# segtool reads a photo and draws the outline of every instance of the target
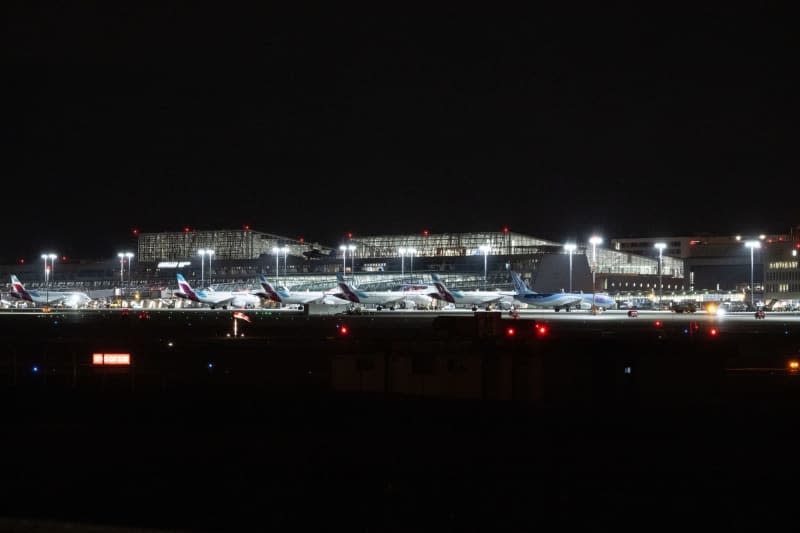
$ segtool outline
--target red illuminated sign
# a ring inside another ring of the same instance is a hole
[[[131,357],[129,353],[92,353],[92,365],[115,366],[129,366],[131,363]]]

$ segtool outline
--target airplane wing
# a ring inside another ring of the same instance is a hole
[[[323,293],[313,292],[315,293],[308,293],[308,295],[302,292],[296,292],[291,294],[300,300],[300,303],[305,304],[318,302],[322,302],[325,298],[327,296]]]
[[[50,292],[49,294],[45,293],[43,296],[40,292],[39,295],[44,300],[43,303],[47,305],[59,304],[65,301],[70,295],[66,293],[58,293]]]
[[[384,292],[380,293],[376,293],[370,295],[379,298],[381,300],[381,305],[389,305],[393,304],[398,303],[408,298],[407,294],[403,292],[397,292],[396,294],[392,292]],[[367,294],[369,295],[369,291]]]
[[[224,306],[231,305],[232,303],[239,295],[230,294],[228,295],[207,295],[204,299],[205,303],[216,306]]]
[[[491,303],[495,303],[500,301],[507,297],[507,296],[499,292],[495,294],[489,294],[485,295],[482,303],[486,304]]]

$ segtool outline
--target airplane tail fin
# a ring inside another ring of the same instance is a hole
[[[26,300],[31,301],[33,300],[17,276],[12,274],[11,277],[11,292],[12,296]]]
[[[183,275],[178,272],[176,275],[179,291],[187,295],[191,300],[197,301],[198,297],[197,295]]]
[[[444,284],[441,280],[440,276],[436,273],[432,273],[431,276],[432,276],[433,284],[438,292],[432,296],[436,298],[442,299],[450,303],[455,303],[455,297]]]
[[[358,295],[351,285],[340,279],[337,272],[338,286],[344,298],[352,302],[356,303],[360,303],[360,299]]]
[[[261,285],[269,299],[279,303],[281,303],[282,299],[271,283],[268,282],[263,274],[260,277]]]
[[[521,278],[517,272],[511,271],[511,275],[512,279],[515,289],[519,295],[530,294],[534,292],[529,289]]]

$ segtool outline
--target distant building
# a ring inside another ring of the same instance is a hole
[[[766,243],[764,252],[765,274],[763,302],[767,303],[773,300],[778,300],[784,302],[791,302],[793,307],[800,303],[800,228],[795,228],[786,238],[772,239]]]
[[[677,257],[684,260],[688,289],[693,290],[746,290],[750,283],[751,261],[750,249],[744,244],[749,240],[757,239],[765,247],[753,249],[753,265],[754,281],[758,291],[762,287],[764,279],[764,253],[766,245],[771,242],[780,242],[790,238],[786,235],[758,235],[754,236],[734,235],[725,236],[695,235],[696,236],[617,238],[611,240],[611,247],[616,250],[658,258],[658,251],[655,247],[655,243],[662,242],[666,244],[663,255]]]

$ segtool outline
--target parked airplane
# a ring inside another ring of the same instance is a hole
[[[591,309],[592,305],[605,309],[616,308],[617,302],[606,293],[580,293],[582,300],[580,306],[581,309]]]
[[[510,303],[511,297],[498,291],[464,291],[448,289],[442,281],[438,274],[432,273],[431,275],[433,283],[437,290],[435,297],[457,305],[462,305],[473,306],[473,310],[477,310],[477,306],[485,306],[502,302]]]
[[[264,291],[263,296],[271,300],[284,305],[295,304],[323,303],[326,304],[347,304],[348,300],[335,296],[335,293],[324,291],[292,291],[282,288],[274,288],[272,284],[268,282],[265,276],[262,273],[259,277],[260,283]]]
[[[437,292],[434,286],[425,284],[407,284],[403,283],[402,287],[405,297],[401,303],[401,307],[410,308],[430,308],[434,303],[434,297]]]
[[[574,293],[555,293],[547,294],[534,292],[528,288],[524,282],[516,272],[511,271],[511,275],[515,290],[513,296],[516,301],[522,303],[537,307],[552,307],[557,311],[563,308],[568,310],[572,307],[579,305],[583,299],[581,295]]]
[[[364,291],[357,289],[345,281],[341,272],[337,272],[338,285],[344,297],[354,303],[358,303],[368,305],[375,305],[378,310],[388,307],[393,310],[405,301],[410,301],[417,305],[417,301],[425,301],[430,302],[429,297],[436,292],[435,287],[429,286],[425,289],[418,289],[399,291]]]
[[[256,307],[260,306],[262,299],[257,293],[244,291],[224,291],[202,290],[194,290],[186,280],[182,274],[177,273],[178,290],[174,292],[174,296],[203,304],[209,305],[213,309],[220,307],[226,310],[228,306],[236,308]]]
[[[27,290],[16,275],[11,275],[11,290],[9,294],[13,297],[18,299],[36,304],[53,305],[62,305],[68,307],[77,307],[85,305],[92,300],[86,293],[75,291],[52,291],[48,290],[43,293],[36,290]]]

